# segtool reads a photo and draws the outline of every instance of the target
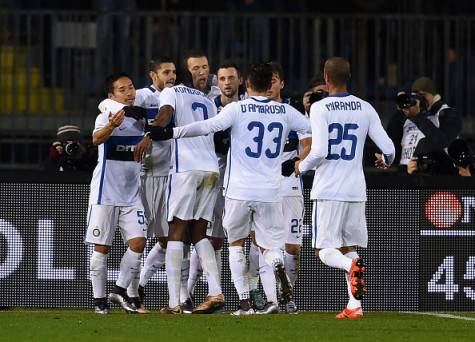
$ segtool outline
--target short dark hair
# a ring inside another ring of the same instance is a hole
[[[320,72],[319,72],[311,79],[307,88],[307,90],[310,90],[318,86],[327,84],[325,82],[325,80],[323,74]]]
[[[160,65],[164,63],[171,63],[175,64],[174,60],[171,57],[167,56],[159,56],[159,57],[152,59],[149,64],[149,71],[155,71],[160,68]]]
[[[272,69],[273,74],[277,74],[279,76],[280,80],[284,80],[284,74],[283,69],[281,64],[275,61],[270,61],[269,63]]]
[[[248,74],[247,79],[253,89],[258,92],[262,92],[266,91],[271,88],[273,72],[270,63],[255,63],[250,65]]]
[[[185,54],[183,58],[183,66],[186,70],[188,67],[187,62],[189,58],[195,58],[206,57],[207,59],[207,56],[202,49],[189,49]]]
[[[124,72],[120,71],[122,72],[118,72],[108,75],[105,81],[105,89],[106,97],[108,93],[113,93],[114,87],[114,83],[119,79],[125,77],[130,79],[131,81],[132,79],[132,78],[128,73]]]
[[[324,67],[324,71],[332,83],[337,86],[346,85],[346,84],[350,78],[350,65],[348,61],[344,58],[340,57],[332,57],[326,61]]]
[[[231,61],[226,61],[222,63],[216,68],[216,74],[217,74],[219,69],[223,69],[232,68],[236,69],[238,76],[241,76],[241,72],[239,68],[236,63],[235,63]]]

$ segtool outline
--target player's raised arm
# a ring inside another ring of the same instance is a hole
[[[312,135],[312,143],[310,152],[306,158],[302,161],[300,163],[296,164],[299,172],[303,172],[308,171],[312,169],[316,166],[327,156],[328,152],[328,127],[323,113],[318,105],[314,104],[311,108],[310,120]]]
[[[172,118],[175,111],[176,101],[176,96],[175,92],[173,88],[165,88],[161,93],[159,98],[160,102],[160,109],[153,122],[152,126],[166,127],[170,122]]]
[[[233,123],[237,113],[236,107],[239,103],[231,103],[226,106],[220,113],[220,114],[210,119],[202,121],[195,122],[184,126],[178,127],[173,128],[173,138],[193,137],[205,135],[210,133],[214,133],[219,131],[223,131],[230,127]]]
[[[371,117],[368,131],[368,135],[382,152],[382,159],[380,160],[378,159],[376,163],[376,167],[381,168],[387,168],[391,165],[394,160],[395,156],[395,147],[392,141],[387,134],[383,127],[380,119],[376,111],[371,107]]]

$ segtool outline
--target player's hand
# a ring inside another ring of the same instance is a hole
[[[136,146],[134,152],[134,160],[137,162],[141,162],[143,157],[148,149],[150,148],[151,140],[148,136],[144,136],[144,137]]]
[[[120,126],[124,120],[125,114],[124,110],[123,109],[114,114],[110,113],[109,116],[109,125],[114,128],[116,128]]]
[[[464,176],[469,177],[471,176],[470,166],[463,167],[461,166],[457,166],[457,169],[460,176]]]
[[[301,161],[302,160],[299,160],[295,162],[294,167],[294,172],[296,176],[300,175],[301,174],[299,169],[299,165]]]
[[[383,155],[379,153],[375,153],[376,160],[375,161],[375,166],[376,168],[385,170],[388,169],[388,166],[386,165],[382,156]]]
[[[411,157],[411,158],[407,165],[407,173],[411,175],[416,171],[418,170],[417,163],[417,157]]]
[[[299,156],[285,161],[281,164],[281,174],[286,177],[287,177],[291,176],[294,173],[295,169],[295,162],[300,160]]]

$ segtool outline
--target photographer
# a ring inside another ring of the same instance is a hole
[[[44,166],[46,170],[59,171],[92,171],[96,163],[97,157],[97,150],[81,143],[80,138],[80,130],[78,126],[70,125],[58,127],[57,136],[50,147],[48,157]]]
[[[408,163],[407,168],[408,174],[427,175],[434,175],[445,176],[449,175],[460,176],[471,176],[473,165],[473,157],[468,145],[464,140],[458,139],[454,140],[448,147],[448,154],[444,151],[434,151],[423,154],[418,151],[430,150],[430,146],[426,146],[428,143],[425,137],[419,143],[414,155]]]
[[[412,85],[412,93],[399,92],[396,100],[399,111],[391,120],[388,126],[388,133],[392,139],[396,146],[400,144],[401,149],[399,162],[401,169],[405,169],[413,157],[424,156],[433,153],[438,153],[443,152],[454,139],[460,134],[462,127],[462,122],[460,117],[456,111],[443,102],[441,97],[437,92],[433,81],[427,77],[419,77]],[[423,138],[425,142],[420,147],[419,144]]]

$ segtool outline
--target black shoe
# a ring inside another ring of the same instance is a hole
[[[102,298],[94,298],[94,301],[95,313],[103,315],[108,314],[108,308],[109,310],[107,298],[105,297]]]
[[[187,298],[184,302],[180,304],[180,306],[182,309],[183,313],[187,314],[191,314],[193,310],[193,303],[191,299],[189,298]]]
[[[281,298],[283,299],[283,303],[285,304],[292,300],[292,286],[290,281],[286,273],[284,265],[280,262],[276,263],[274,267],[276,275],[280,282],[280,290]]]
[[[109,300],[113,303],[121,306],[123,310],[127,313],[137,313],[137,310],[132,304],[128,303],[129,299],[126,293],[126,289],[120,287],[116,285],[115,285],[113,290],[112,291],[109,295]]]
[[[138,292],[141,303],[144,303],[145,295],[145,290],[143,286],[139,285],[138,290]]]
[[[232,312],[231,315],[239,316],[244,315],[253,315],[255,314],[255,310],[253,309],[249,299],[243,299],[245,300],[240,300],[240,304],[238,308],[235,312]]]
[[[136,309],[137,313],[142,314],[146,314],[150,313],[150,311],[146,309],[144,305],[140,299],[140,297],[129,297],[127,301],[130,304]]]
[[[257,311],[258,310],[263,310],[266,304],[266,302],[261,294],[258,289],[254,289],[250,291],[250,299],[252,307]]]

